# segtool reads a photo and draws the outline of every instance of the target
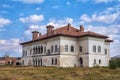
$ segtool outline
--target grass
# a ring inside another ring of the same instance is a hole
[[[23,67],[7,66],[1,66],[0,69],[0,80],[120,80],[120,69],[118,68],[114,70],[112,70],[108,68],[81,68],[77,67],[71,68],[64,68],[48,67]]]

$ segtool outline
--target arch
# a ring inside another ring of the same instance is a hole
[[[81,68],[83,65],[83,58],[81,56],[79,59],[80,65]]]
[[[41,44],[41,53],[43,53],[43,46]]]

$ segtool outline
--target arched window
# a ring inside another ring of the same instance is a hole
[[[82,52],[82,46],[79,47],[80,52]]]
[[[107,55],[107,49],[105,49],[105,55]]]
[[[40,46],[38,46],[38,54],[40,54]]]
[[[52,66],[54,63],[54,59],[52,57],[51,64]]]
[[[101,59],[99,59],[99,64],[101,64]]]
[[[96,64],[96,59],[94,59],[94,64]]]
[[[71,46],[71,52],[74,52],[74,46]]]
[[[98,52],[101,52],[101,46],[98,46]]]
[[[37,54],[37,47],[35,47],[35,54]]]
[[[53,53],[53,46],[51,46],[51,53]]]
[[[59,51],[58,50],[57,45],[55,45],[55,52]]]
[[[68,45],[65,45],[65,52],[68,52]]]
[[[33,49],[33,54],[35,54],[35,46]]]
[[[57,58],[55,58],[55,65],[57,65]]]
[[[46,53],[46,47],[44,47],[44,53]]]
[[[96,52],[96,46],[94,44],[93,48],[93,52]]]
[[[43,53],[43,46],[41,46],[41,53]]]

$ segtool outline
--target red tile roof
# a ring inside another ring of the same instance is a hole
[[[31,43],[32,42],[41,40],[53,37],[58,36],[64,36],[77,37],[91,36],[94,37],[102,38],[106,39],[105,42],[112,42],[112,40],[108,40],[108,38],[107,40],[108,36],[102,35],[94,32],[88,31],[87,32],[81,31],[78,29],[71,26],[70,27],[68,31],[68,26],[69,25],[58,28],[54,30],[53,30],[51,35],[47,35],[47,33],[43,35],[42,35],[36,39],[26,42],[21,43],[21,45],[28,43]]]

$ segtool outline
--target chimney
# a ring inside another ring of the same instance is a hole
[[[80,32],[84,32],[84,28],[81,24],[80,27]]]
[[[32,34],[32,40],[34,40],[38,38],[39,36],[39,32],[37,31],[33,31]]]
[[[45,27],[47,28],[47,33],[48,37],[50,35],[52,35],[54,26],[50,25],[49,25]]]
[[[67,28],[68,31],[71,31],[71,25],[72,24],[68,23]]]

